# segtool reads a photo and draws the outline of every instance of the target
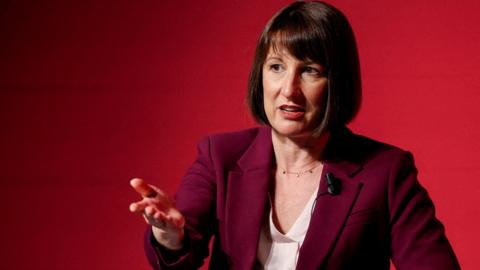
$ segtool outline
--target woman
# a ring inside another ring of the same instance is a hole
[[[348,22],[342,13],[330,5],[320,2],[297,2],[288,6],[275,15],[266,26],[258,42],[249,84],[249,105],[254,117],[264,126],[244,131],[210,136],[200,142],[198,158],[184,177],[175,202],[161,190],[134,178],[130,184],[143,196],[143,200],[131,204],[130,211],[143,214],[149,226],[145,236],[145,249],[152,267],[156,269],[197,269],[209,253],[208,246],[210,238],[214,235],[214,240],[209,269],[389,269],[390,258],[398,269],[459,269],[459,265],[444,233],[444,228],[434,215],[434,207],[426,192],[417,181],[412,155],[400,149],[353,134],[345,127],[358,112],[361,96],[359,64],[354,36]]]

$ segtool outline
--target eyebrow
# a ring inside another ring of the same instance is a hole
[[[281,57],[275,56],[270,56],[266,58],[265,61],[265,62],[271,60],[276,60],[283,61]]]
[[[322,64],[315,62],[309,59],[308,59],[304,61],[303,62],[307,65],[312,65],[312,64],[316,65],[323,66]]]

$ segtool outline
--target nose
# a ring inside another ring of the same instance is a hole
[[[288,72],[284,78],[281,92],[284,97],[290,98],[299,95],[301,92],[301,77],[299,73],[295,70],[290,70],[292,71]]]

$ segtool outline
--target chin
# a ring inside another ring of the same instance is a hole
[[[277,125],[273,126],[272,124],[272,127],[273,131],[279,135],[287,137],[292,137],[290,138],[307,136],[312,133],[310,132],[303,127],[299,127],[298,125]]]

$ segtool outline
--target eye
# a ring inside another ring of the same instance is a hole
[[[281,64],[270,64],[269,67],[269,69],[275,72],[280,72],[283,68]]]
[[[321,73],[320,69],[310,66],[306,66],[303,71],[305,73],[309,75],[321,76],[322,73]]]

